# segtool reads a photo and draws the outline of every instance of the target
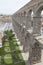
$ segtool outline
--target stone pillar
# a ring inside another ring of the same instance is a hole
[[[21,30],[21,44],[24,45],[25,43],[24,44],[25,36],[26,29],[24,25]]]
[[[26,31],[25,36],[25,42],[23,48],[23,49],[25,52],[29,51],[29,46],[33,46],[34,40],[34,39],[33,35],[28,32],[30,31]]]
[[[24,16],[23,20],[24,18],[23,23],[23,25],[26,26],[26,21],[27,23],[26,19],[27,21],[27,16]]]
[[[20,16],[20,21],[23,26],[26,26],[26,16]]]
[[[17,33],[18,31],[18,37],[20,41],[21,39],[21,31],[22,27],[19,23],[18,29]]]
[[[23,16],[23,26],[26,26],[26,19],[27,17],[26,18],[26,14],[27,16],[26,11],[24,11]]]
[[[29,51],[30,39],[30,34],[27,32],[25,36],[24,43],[25,41],[23,48],[23,49],[25,52]]]
[[[30,29],[31,27],[31,16],[28,16],[31,14],[28,14],[26,22],[26,29]]]
[[[33,34],[37,34],[40,35],[41,31],[41,17],[39,16],[34,16],[33,19]]]

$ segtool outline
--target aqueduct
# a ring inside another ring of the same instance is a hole
[[[43,35],[41,33],[42,22],[41,21],[41,13],[43,10],[43,0],[31,0],[31,1],[19,10],[14,14],[12,16],[13,24],[15,32],[16,33],[18,38],[23,46],[23,50],[26,52],[27,51],[29,51],[30,56],[29,54],[29,59],[32,64],[39,63],[43,62],[40,60],[42,59],[41,56],[42,58],[41,54],[43,54],[41,51],[43,51],[42,47],[43,49]],[[33,16],[31,16],[32,14],[33,12]],[[42,65],[42,64],[41,63],[41,65]]]

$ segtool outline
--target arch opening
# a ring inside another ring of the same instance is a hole
[[[40,32],[41,30],[41,35],[43,35],[43,5],[39,7],[37,11],[37,16],[41,17],[40,20],[41,22],[40,26],[41,24]]]
[[[43,9],[43,5],[39,7],[36,12],[38,16],[41,16]]]
[[[33,10],[29,10],[28,14],[29,13],[28,15],[30,19],[31,24],[31,28],[33,28],[33,17],[34,13]]]
[[[34,34],[41,35],[42,35],[42,20],[41,22],[42,16],[43,6],[40,5],[37,9],[37,10],[35,14],[34,21],[35,21],[34,24]]]
[[[41,12],[41,35],[43,35],[43,9]]]
[[[32,10],[31,15],[31,25],[33,28],[33,14],[34,14]]]

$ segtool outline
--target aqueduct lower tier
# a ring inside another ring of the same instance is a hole
[[[41,59],[41,54],[43,54],[41,51],[43,51],[43,35],[41,35],[41,29],[42,25],[41,18],[41,12],[43,9],[43,0],[33,0],[31,1],[22,8],[19,10],[13,15],[12,16],[13,24],[15,32],[17,36],[21,43],[22,46],[23,44],[23,50],[26,51],[24,52],[29,51],[29,59],[32,64],[37,63],[39,63],[40,61],[40,63],[43,62],[43,61],[41,61],[42,57]],[[33,11],[33,16],[31,16],[31,14]]]

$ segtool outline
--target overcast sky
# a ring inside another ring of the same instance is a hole
[[[20,8],[30,1],[31,0],[0,0],[0,14],[13,14],[15,12]]]

